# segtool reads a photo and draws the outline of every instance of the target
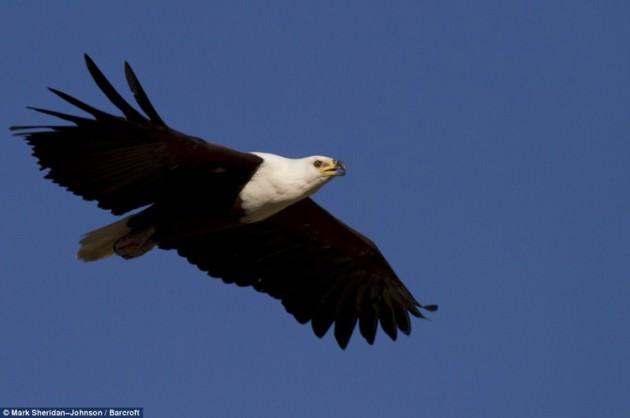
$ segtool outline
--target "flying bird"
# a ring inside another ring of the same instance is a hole
[[[310,322],[315,335],[322,338],[334,323],[334,335],[339,346],[345,349],[357,323],[361,334],[372,345],[379,325],[392,340],[396,340],[398,331],[408,335],[411,330],[410,315],[425,319],[422,310],[433,312],[438,306],[420,304],[405,286],[373,242],[326,211],[309,197],[335,177],[344,175],[347,170],[341,161],[323,155],[292,159],[269,153],[241,152],[182,133],[169,127],[157,113],[129,64],[124,65],[126,80],[142,113],[126,102],[86,53],[87,69],[100,89],[123,115],[118,116],[99,110],[57,89],[49,88],[52,93],[86,113],[80,116],[34,107],[29,108],[71,123],[60,125],[12,126],[11,130],[28,143],[42,170],[47,170],[46,178],[115,215],[127,215],[113,223],[85,234],[81,240],[77,258],[86,261],[95,261],[114,255],[127,259],[139,257],[154,248],[173,250],[210,276],[241,286],[250,286],[281,301],[287,311],[303,324]]]

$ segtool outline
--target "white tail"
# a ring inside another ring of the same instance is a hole
[[[132,216],[128,216],[118,221],[87,233],[83,236],[80,242],[80,248],[77,254],[78,258],[84,261],[96,261],[114,255],[114,245],[119,239],[124,237],[130,232],[130,228],[127,227],[127,223]]]

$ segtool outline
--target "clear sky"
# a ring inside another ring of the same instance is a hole
[[[106,2],[6,1],[0,2],[0,125],[4,130],[0,156],[0,405],[43,406],[143,406],[147,417],[482,417],[630,417],[630,196],[630,4],[626,1],[458,1],[190,2],[154,1]],[[431,321],[415,321],[412,335],[391,343],[381,332],[372,348],[355,334],[346,352],[339,349],[330,334],[320,341],[270,297],[209,278],[172,253],[156,251],[129,263],[116,258],[88,265],[75,260],[80,234],[114,220],[112,216],[43,179],[26,145],[8,134],[8,125],[38,123],[51,120],[24,109],[28,105],[71,110],[44,88],[52,85],[107,110],[113,110],[89,78],[81,57],[87,51],[127,97],[122,62],[129,60],[163,118],[174,128],[245,151],[266,151],[292,156],[326,154],[347,162],[348,175],[329,184],[316,197],[322,205],[375,240],[419,301],[441,305]]]

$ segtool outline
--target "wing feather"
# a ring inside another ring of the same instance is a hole
[[[27,108],[36,112],[56,117],[60,119],[72,122],[78,125],[84,123],[90,122],[90,120],[82,117],[77,116],[51,110],[36,107],[28,106]],[[24,129],[29,127],[19,128],[21,127],[13,127],[13,130],[20,129]]]
[[[141,84],[137,78],[131,66],[125,61],[125,75],[129,86],[136,99],[137,102],[141,108],[149,117],[152,123],[159,126],[167,126],[157,112],[148,98]]]
[[[117,215],[160,201],[178,200],[200,194],[197,185],[205,184],[204,194],[215,192],[216,195],[235,195],[248,180],[262,161],[259,156],[239,152],[180,133],[166,126],[153,107],[129,64],[125,63],[127,81],[141,109],[147,113],[149,120],[130,105],[114,88],[87,54],[85,60],[89,71],[98,86],[115,106],[123,113],[124,117],[115,116],[95,108],[60,90],[49,88],[52,93],[90,115],[93,119],[35,107],[30,109],[73,123],[69,126],[15,126],[11,128],[15,135],[23,137],[31,147],[41,169],[48,170],[47,178],[87,200],[96,200],[99,206]],[[218,172],[222,172],[221,181],[214,180]]]
[[[79,100],[68,94],[54,88],[49,87],[48,90],[59,97],[63,100],[86,112],[90,114],[97,119],[115,119],[115,116],[95,108]]]
[[[340,347],[345,348],[358,321],[361,334],[370,345],[375,339],[378,323],[391,339],[396,340],[398,330],[407,335],[412,330],[408,314],[423,317],[419,309],[424,309],[398,278],[378,249],[371,241],[332,216],[311,199],[306,199],[263,221],[191,238],[190,231],[180,231],[182,238],[175,235],[158,235],[160,248],[177,250],[179,254],[213,277],[221,278],[224,282],[248,286],[281,300],[286,310],[301,323],[310,322],[314,333],[319,337],[324,336],[334,323],[334,335]],[[435,305],[427,305],[428,311]]]
[[[123,112],[127,120],[143,124],[148,123],[147,119],[131,106],[115,89],[96,65],[92,59],[86,54],[84,54],[85,62],[90,73],[98,86],[111,102]]]

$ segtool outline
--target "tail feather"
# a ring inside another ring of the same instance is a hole
[[[100,260],[108,257],[114,255],[114,246],[117,241],[130,233],[130,229],[127,225],[131,215],[118,221],[87,233],[83,236],[80,242],[80,248],[77,254],[78,259],[88,262]]]

